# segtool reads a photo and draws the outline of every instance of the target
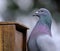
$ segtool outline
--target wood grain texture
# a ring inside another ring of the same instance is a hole
[[[4,31],[2,32],[6,33],[4,35],[4,51],[14,51],[14,46],[15,48],[14,44],[15,46],[15,26],[13,25],[5,25],[4,27]]]
[[[3,51],[3,37],[2,26],[0,26],[0,51]]]
[[[23,33],[16,30],[15,39],[15,51],[23,51]]]
[[[20,24],[15,22],[0,22],[0,25],[13,25],[18,26],[24,29],[30,29],[28,28],[23,24],[21,22]]]
[[[26,51],[26,38],[27,30],[28,28],[21,24],[16,23],[12,22],[0,22],[0,51]]]
[[[13,25],[3,25],[1,26],[0,24],[0,51],[14,51],[15,43],[15,26]]]

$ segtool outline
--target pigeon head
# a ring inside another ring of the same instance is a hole
[[[41,17],[45,16],[44,17],[46,16],[50,16],[51,15],[49,11],[48,10],[44,8],[40,8],[40,9],[36,11],[33,15],[34,16]]]
[[[35,16],[39,17],[40,22],[43,22],[43,25],[45,23],[46,24],[50,27],[51,27],[52,17],[50,12],[48,12],[50,11],[44,8],[41,8],[35,12],[33,16]]]

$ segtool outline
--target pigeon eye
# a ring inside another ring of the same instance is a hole
[[[41,12],[43,12],[42,9]]]
[[[41,11],[37,11],[40,12],[44,12],[42,9]]]

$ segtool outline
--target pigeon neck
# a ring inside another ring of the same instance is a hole
[[[37,22],[37,25],[39,25],[40,28],[38,28],[42,30],[42,29],[47,32],[46,33],[50,33],[51,36],[51,26],[50,27],[46,24],[45,20],[42,20],[41,19]],[[47,30],[44,30],[44,26]],[[43,26],[41,27],[41,26]],[[47,30],[49,30],[47,31]],[[42,27],[43,27],[43,28]]]
[[[49,29],[51,29],[51,23],[48,23],[47,20],[47,19],[46,19],[42,17],[38,19],[40,20],[38,21],[39,23],[40,24],[44,26],[48,26]],[[48,21],[49,21],[50,20],[48,20]]]

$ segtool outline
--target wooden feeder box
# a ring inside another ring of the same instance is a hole
[[[0,22],[0,51],[26,51],[26,39],[27,29],[29,29],[21,24],[16,23],[12,22]]]

